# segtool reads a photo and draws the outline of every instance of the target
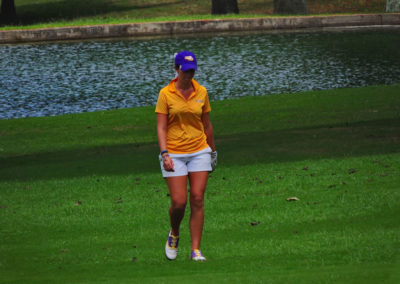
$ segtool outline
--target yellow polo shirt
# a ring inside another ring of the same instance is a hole
[[[176,88],[175,85],[176,79],[174,79],[165,87],[160,91],[155,112],[168,115],[167,149],[170,153],[183,154],[193,153],[204,149],[208,147],[207,138],[204,132],[204,127],[201,118],[203,113],[210,112],[211,109],[206,88],[202,86],[194,80],[192,78],[192,84],[194,88],[194,91],[187,100]]]

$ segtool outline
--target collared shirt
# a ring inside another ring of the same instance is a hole
[[[204,149],[208,147],[207,141],[202,120],[202,114],[211,111],[209,100],[206,88],[202,86],[194,80],[192,78],[192,85],[194,90],[187,100],[176,88],[175,85],[176,79],[174,79],[165,87],[160,91],[155,112],[168,115],[167,148],[170,153],[182,154],[193,153]]]

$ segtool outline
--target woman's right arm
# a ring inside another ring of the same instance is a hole
[[[157,113],[157,132],[160,151],[168,150],[167,147],[167,139],[168,119],[168,115],[166,114]],[[162,155],[164,169],[167,171],[174,171],[174,165],[172,160],[168,154],[168,153]]]

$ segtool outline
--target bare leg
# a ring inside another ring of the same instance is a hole
[[[180,224],[184,216],[186,206],[187,202],[187,176],[180,176],[176,177],[170,177],[165,179],[168,185],[171,198],[171,203],[169,211],[171,226],[172,234],[175,236],[179,236],[179,232]]]
[[[191,211],[190,224],[190,228],[192,243],[192,249],[200,249],[200,244],[202,236],[203,227],[204,221],[204,195],[207,183],[208,177],[208,172],[189,172],[190,192],[190,201]]]

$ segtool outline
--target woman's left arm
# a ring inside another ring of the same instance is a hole
[[[204,128],[205,133],[207,138],[207,144],[209,145],[213,152],[216,151],[213,134],[213,128],[210,120],[209,113],[210,112],[207,112],[202,114],[202,121]]]

